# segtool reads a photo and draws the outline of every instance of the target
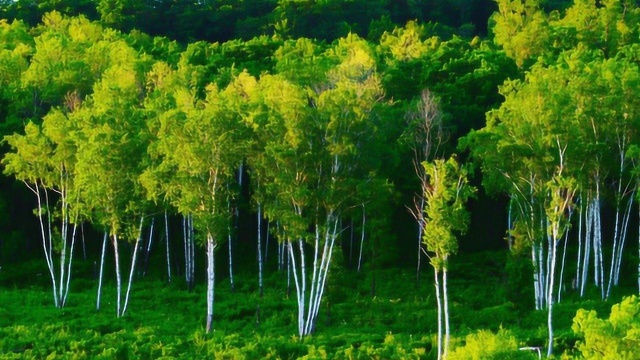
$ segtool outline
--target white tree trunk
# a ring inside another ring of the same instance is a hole
[[[51,226],[50,217],[50,213],[47,200],[45,207],[42,198],[42,192],[46,193],[46,189],[41,191],[37,182],[32,186],[25,182],[25,184],[36,196],[38,217],[41,234],[43,250],[52,283],[52,289],[54,301],[54,305],[58,307],[60,306],[55,272],[53,264],[52,252],[52,248],[51,244],[52,240],[50,228]],[[47,221],[45,222],[45,217],[46,215]]]
[[[210,333],[212,329],[213,315],[214,306],[215,272],[215,241],[213,236],[209,233],[207,236],[207,305],[206,328],[206,332]]]
[[[263,295],[263,268],[262,245],[262,212],[261,205],[259,202],[257,205],[257,248],[258,266],[259,296],[262,297]]]
[[[96,310],[100,310],[101,296],[102,292],[103,276],[104,265],[107,246],[107,238],[108,236],[106,232],[105,232],[103,240],[101,255],[100,267],[99,271],[98,290],[97,295]]]
[[[361,235],[358,261],[358,265],[357,269],[359,273],[361,271],[362,257],[364,246],[365,234],[366,216],[366,212],[365,205],[363,202],[362,207],[362,216]]]
[[[165,225],[165,229],[166,251],[166,256],[167,270],[168,282],[171,283],[171,271],[170,250],[170,241],[169,232],[168,217],[166,209],[164,215]]]
[[[304,337],[304,319],[305,311],[306,273],[303,240],[298,239],[300,255],[300,276],[298,276],[297,264],[292,244],[290,240],[287,241],[287,245],[289,253],[289,260],[290,265],[293,269],[294,284],[296,289],[296,294],[298,309],[298,331],[300,338]]]
[[[420,276],[421,263],[423,248],[423,232],[425,225],[424,214],[425,200],[424,196],[420,196],[420,200],[419,209],[417,209],[416,215],[418,223],[417,250],[417,256],[416,279],[419,280]],[[426,189],[425,189],[423,184],[422,194],[425,194]]]
[[[121,316],[121,276],[120,263],[118,245],[118,241],[117,234],[114,233],[112,236],[112,242],[114,249],[115,268],[116,272],[116,287],[117,291],[116,292],[117,300],[116,307],[116,316],[119,317]]]
[[[128,305],[130,294],[132,284],[136,266],[138,251],[140,244],[142,236],[142,228],[144,220],[143,216],[140,221],[139,234],[135,243],[134,247],[134,251],[132,257],[130,270],[124,302],[124,304],[120,316],[124,316],[126,312]]]
[[[155,217],[152,217],[150,227],[148,240],[145,253],[145,257],[144,266],[142,274],[143,278],[145,276],[148,270],[150,253],[152,247],[153,237],[155,225]]]
[[[71,246],[69,254],[68,266],[67,271],[66,284],[64,293],[62,297],[61,306],[64,307],[66,303],[68,296],[70,287],[71,271],[76,238],[77,224],[74,224],[72,233],[71,242]]]
[[[619,246],[616,252],[617,256],[613,265],[613,277],[612,282],[614,286],[618,286],[619,282],[620,272],[622,262],[622,258],[624,253],[624,247],[626,242],[629,222],[631,215],[632,206],[635,195],[635,190],[629,196],[627,201],[627,205],[625,211],[623,215],[623,220],[621,226]],[[608,291],[610,293],[611,281],[610,283]]]
[[[447,269],[446,264],[442,271],[442,275],[443,311],[445,335],[443,350],[443,356],[445,359],[448,357],[450,340],[450,329],[448,299],[447,273]]]
[[[556,265],[557,251],[557,245],[559,233],[559,229],[552,229],[552,239],[551,254],[550,263],[549,281],[549,285],[547,289],[547,304],[548,316],[547,320],[548,332],[548,340],[547,357],[551,357],[553,350],[553,340],[554,336],[553,325],[553,321],[554,289],[554,282]]]
[[[581,269],[582,259],[583,237],[583,224],[585,208],[584,203],[584,199],[581,194],[579,200],[580,205],[579,209],[578,228],[578,248],[576,265],[576,272],[575,279],[573,283],[573,289],[581,289]]]
[[[440,291],[440,287],[439,272],[436,266],[434,266],[434,284],[436,296],[437,310],[437,320],[438,324],[437,335],[437,359],[440,360],[443,358],[443,351],[442,347],[443,343],[443,309],[441,296]]]

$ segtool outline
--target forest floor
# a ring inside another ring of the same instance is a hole
[[[33,359],[56,358],[152,359],[165,358],[268,359],[370,359],[433,359],[437,355],[434,348],[437,318],[430,268],[425,268],[417,282],[415,269],[388,269],[375,271],[375,294],[372,294],[372,271],[360,273],[337,266],[331,272],[315,335],[300,341],[297,337],[297,320],[295,292],[287,297],[286,272],[267,272],[263,297],[258,296],[257,275],[242,273],[235,276],[236,291],[231,292],[229,278],[219,276],[215,297],[214,332],[205,335],[205,284],[198,284],[193,292],[186,291],[183,281],[177,278],[171,283],[152,278],[153,274],[134,280],[128,312],[123,318],[115,318],[115,289],[111,279],[106,278],[100,311],[95,310],[97,280],[76,275],[67,304],[62,310],[54,307],[48,279],[37,263],[26,263],[9,270],[7,265],[0,272],[0,358]],[[538,346],[544,348],[547,335],[545,311],[533,311],[533,302],[523,284],[514,284],[519,266],[508,265],[505,254],[495,253],[456,255],[450,278],[452,341],[453,347],[464,344],[464,337],[482,328],[495,332],[506,328],[516,339],[519,346]],[[555,308],[556,354],[570,353],[577,338],[571,330],[572,320],[578,308],[595,309],[602,316],[608,315],[612,303],[619,301],[620,296],[615,296],[607,302],[581,299],[568,292]],[[76,271],[84,270],[81,263]]]

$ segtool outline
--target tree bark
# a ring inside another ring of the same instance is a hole
[[[167,269],[168,283],[171,283],[171,271],[170,250],[170,243],[168,219],[167,211],[165,210],[164,216],[165,224],[165,229],[166,251],[166,257]]]
[[[98,289],[96,306],[96,310],[100,310],[101,296],[102,292],[103,276],[104,265],[107,246],[107,238],[108,236],[106,232],[105,232],[103,240],[101,255],[100,269],[99,272]]]
[[[214,302],[215,270],[215,241],[213,236],[209,233],[207,236],[207,305],[206,328],[206,332],[210,333],[212,329],[213,319]]]

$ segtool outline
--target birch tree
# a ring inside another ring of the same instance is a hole
[[[42,127],[30,122],[25,128],[25,135],[16,134],[4,138],[12,149],[3,160],[5,174],[10,174],[23,182],[35,194],[37,203],[36,214],[38,218],[43,250],[52,286],[55,307],[64,307],[68,296],[75,243],[79,223],[78,196],[74,190],[75,170],[75,146],[68,133],[73,131],[72,124],[66,116],[58,110],[54,110],[44,118]]]
[[[423,241],[425,197],[427,191],[428,181],[424,180],[426,176],[424,167],[421,163],[430,161],[437,155],[440,146],[445,140],[445,135],[443,131],[442,116],[435,95],[428,90],[423,90],[417,103],[414,109],[407,114],[411,134],[413,138],[409,140],[413,149],[414,155],[413,161],[415,170],[417,175],[420,180],[421,190],[418,196],[414,198],[414,207],[409,209],[418,224],[418,244],[416,278],[419,279],[421,263],[424,251],[423,246]]]
[[[158,165],[144,172],[142,179],[151,198],[166,198],[183,216],[192,218],[197,240],[204,244],[207,256],[207,282],[206,331],[211,332],[213,325],[215,270],[215,250],[226,234],[230,218],[227,209],[227,182],[231,181],[237,165],[244,158],[248,129],[236,106],[244,96],[249,96],[256,85],[256,80],[244,73],[231,82],[227,88],[221,89],[214,85],[207,86],[205,99],[199,99],[196,92],[183,85],[173,88],[169,98],[176,107],[160,115],[160,129],[155,143],[150,145],[150,153],[158,159]]]
[[[123,316],[127,308],[139,247],[145,214],[148,210],[141,184],[138,179],[143,169],[148,139],[143,130],[145,124],[141,109],[141,101],[144,97],[140,84],[144,82],[143,77],[144,67],[134,50],[122,42],[113,42],[110,47],[110,55],[118,61],[105,71],[100,82],[94,86],[94,93],[88,100],[88,105],[79,112],[77,119],[80,128],[77,137],[78,148],[77,153],[78,162],[77,189],[87,199],[86,204],[91,220],[108,231],[114,251],[117,293],[116,298],[116,316]],[[126,292],[122,295],[122,281],[120,251],[122,240],[135,241]]]
[[[469,221],[469,215],[466,209],[466,201],[474,195],[475,188],[468,183],[468,168],[459,165],[454,156],[446,161],[438,159],[431,163],[423,162],[425,170],[425,201],[423,229],[423,241],[434,270],[434,280],[438,317],[438,335],[437,339],[438,359],[446,358],[449,352],[450,332],[448,288],[448,269],[449,257],[457,252],[458,247],[456,235],[466,232]]]

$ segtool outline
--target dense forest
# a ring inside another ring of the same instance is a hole
[[[399,0],[258,0],[254,1],[112,0],[0,0],[0,127],[3,176],[0,183],[0,351],[9,358],[80,358],[533,359],[540,358],[639,359],[640,298],[640,227],[640,6],[633,0]]]

